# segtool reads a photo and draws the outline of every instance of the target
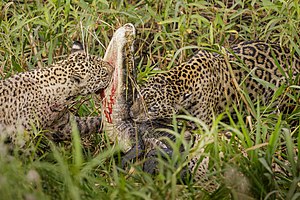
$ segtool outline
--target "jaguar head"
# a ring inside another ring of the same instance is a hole
[[[74,42],[72,48],[71,53],[67,61],[70,67],[70,78],[73,83],[80,89],[80,95],[87,95],[93,93],[98,93],[107,87],[110,82],[112,78],[112,75],[114,71],[114,66],[113,66],[107,62],[103,61],[103,59],[99,57],[94,55],[90,55],[85,52],[82,44],[78,42]]]
[[[169,94],[168,86],[158,87],[156,87],[148,83],[147,85],[142,88],[139,92],[138,96],[134,101],[132,106],[130,110],[130,115],[134,121],[141,122],[151,120],[163,119],[172,118],[173,115],[178,111],[175,105],[176,100],[171,97],[174,95]]]

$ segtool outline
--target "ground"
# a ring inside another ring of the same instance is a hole
[[[83,41],[92,54],[103,56],[114,30],[126,23],[133,23],[138,31],[136,46],[136,61],[139,73],[137,80],[141,83],[156,72],[152,69],[167,69],[186,60],[197,50],[197,45],[213,48],[221,45],[227,47],[240,41],[251,40],[260,40],[278,43],[300,54],[299,45],[300,18],[298,1],[274,1],[265,0],[260,2],[252,0],[238,1],[192,1],[188,0],[118,1],[55,1],[2,1],[0,19],[0,78],[6,78],[16,73],[46,66],[70,52],[68,48],[74,40]],[[153,177],[140,171],[137,166],[133,174],[120,171],[115,163],[117,149],[112,148],[105,135],[99,134],[93,137],[94,142],[86,144],[92,148],[82,148],[78,134],[74,130],[72,147],[68,149],[62,148],[56,144],[51,144],[51,151],[39,152],[38,156],[33,153],[26,161],[17,155],[11,157],[0,145],[0,196],[6,199],[106,199],[196,199],[201,197],[209,199],[227,199],[230,192],[235,199],[245,198],[262,199],[296,199],[299,195],[299,166],[294,149],[298,147],[299,137],[299,127],[293,123],[299,118],[299,107],[288,115],[278,115],[276,108],[261,107],[259,102],[249,102],[249,109],[236,109],[237,121],[232,121],[229,115],[229,123],[219,122],[219,116],[210,130],[199,131],[204,137],[205,154],[210,154],[214,161],[210,167],[216,169],[215,173],[222,181],[222,188],[210,197],[191,183],[184,185],[177,181],[178,168],[185,164],[176,151],[170,161],[161,163],[159,176]],[[92,99],[79,99],[80,103],[73,106],[73,112],[81,116],[100,115],[100,102],[96,97]],[[230,130],[243,141],[242,145],[249,155],[246,159],[234,142],[217,139],[217,134],[223,130]],[[275,162],[286,172],[281,174],[270,169]],[[42,150],[46,140],[40,139],[33,149]],[[197,120],[183,115],[178,118],[187,118],[199,124]],[[179,159],[179,164],[176,168],[173,163]],[[299,86],[294,86],[295,92],[299,91]],[[176,121],[174,121],[174,132],[176,132]],[[41,137],[42,133],[37,133],[37,138]],[[187,149],[186,154],[194,153]],[[299,99],[296,94],[292,98]],[[180,146],[180,141],[174,145]],[[284,93],[283,89],[277,93]]]

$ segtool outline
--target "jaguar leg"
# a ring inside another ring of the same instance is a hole
[[[86,136],[91,134],[94,133],[98,132],[101,128],[102,122],[102,118],[100,117],[81,117],[75,116],[75,120],[80,134],[80,136]]]

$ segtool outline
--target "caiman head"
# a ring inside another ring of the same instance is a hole
[[[114,72],[112,76],[112,81],[102,94],[103,101],[102,106],[103,129],[113,141],[119,141],[119,144],[125,149],[130,148],[130,136],[129,132],[132,132],[132,123],[127,121],[130,117],[129,112],[134,96],[134,88],[136,76],[134,67],[133,44],[135,37],[135,27],[129,23],[121,27],[115,32],[107,49],[103,60],[107,62],[115,68]]]

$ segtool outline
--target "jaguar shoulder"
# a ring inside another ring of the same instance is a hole
[[[0,132],[9,134],[11,136],[18,132],[30,131],[34,127],[46,129],[51,129],[58,132],[66,132],[70,131],[69,122],[70,115],[67,109],[68,105],[79,95],[84,96],[92,93],[96,93],[106,88],[110,81],[114,70],[112,66],[97,56],[91,55],[87,55],[84,51],[83,46],[78,42],[74,42],[71,53],[67,58],[56,63],[46,68],[44,68],[17,74],[9,78],[0,81]],[[101,120],[96,118],[82,118],[75,117],[79,125],[79,129],[86,132],[100,124]]]

